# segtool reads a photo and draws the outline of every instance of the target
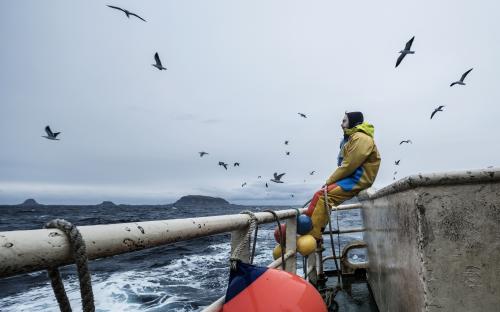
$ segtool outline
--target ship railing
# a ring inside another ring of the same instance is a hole
[[[160,246],[220,234],[231,233],[231,251],[245,238],[252,218],[247,214],[224,215],[192,218],[111,224],[80,226],[78,228],[85,242],[88,260],[93,260]],[[49,269],[74,263],[71,254],[69,242],[65,234],[57,229],[37,229],[0,232],[0,278],[10,277],[15,275]],[[296,273],[297,266],[296,247],[297,212],[303,214],[306,208],[281,210],[275,211],[278,219],[285,221],[287,242],[285,249],[285,267],[288,272]],[[314,257],[308,257],[307,264],[307,279],[314,283],[322,267],[323,259],[320,253],[316,253]],[[276,220],[271,212],[254,212],[258,224],[272,223]],[[223,297],[207,307],[207,311],[215,311],[219,309],[224,301]],[[339,205],[335,210],[345,210],[361,208],[361,204]],[[246,250],[239,255],[242,261],[249,262],[250,251]],[[279,269],[281,263],[281,259],[277,259],[268,266]],[[352,229],[341,230],[340,233],[353,233]]]

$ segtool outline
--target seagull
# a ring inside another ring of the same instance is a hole
[[[306,114],[302,113],[299,112],[298,114],[300,117],[307,118]]]
[[[442,108],[446,107],[442,105],[440,106],[433,111],[430,118],[431,120],[437,112],[441,112],[443,111]]]
[[[241,186],[241,187],[245,187],[247,184],[245,181]]]
[[[290,152],[288,151],[286,151],[286,155],[289,156],[290,154]]]
[[[226,170],[227,170],[227,166],[229,165],[221,161],[219,161],[218,165],[224,167],[225,169]]]
[[[399,50],[400,55],[397,60],[395,68],[396,67],[398,67],[398,66],[402,61],[407,54],[414,54],[415,52],[416,51],[411,51],[411,46],[415,37],[413,36],[406,44],[404,49],[400,51]]]
[[[130,15],[134,16],[140,19],[145,22],[147,21],[141,17],[140,16],[125,9],[123,9],[119,7],[108,5],[107,6],[109,7],[124,12],[128,19],[129,17],[130,19]]]
[[[160,70],[160,71],[163,70],[167,70],[167,68],[162,65],[161,61],[157,52],[156,52],[154,56],[155,62],[156,63],[151,65],[153,66]]]
[[[46,138],[50,140],[60,140],[56,137],[62,132],[59,132],[53,133],[49,126],[47,126],[46,125],[45,130],[47,134],[46,136],[41,136],[45,138]]]
[[[267,181],[265,184],[266,189],[267,188],[269,187]]]
[[[404,143],[412,144],[412,141],[408,139],[409,140],[403,140],[398,144],[401,145]]]
[[[281,181],[281,178],[286,174],[284,173],[278,175],[276,171],[274,174],[274,178],[269,180],[276,183],[283,183],[285,182]]]
[[[294,198],[294,194],[289,195],[292,197],[290,198]]]
[[[462,75],[459,81],[456,81],[450,84],[450,88],[451,87],[457,84],[460,85],[465,85],[464,80],[469,73],[474,69],[472,68],[468,70],[464,73]]]
[[[200,157],[202,157],[206,155],[209,155],[209,153],[202,151],[203,152],[199,152]]]
[[[286,145],[290,144],[289,143],[289,141],[287,140],[283,143]]]
[[[256,178],[261,179],[262,177],[260,175]]]
[[[236,162],[232,165],[235,167],[239,166],[238,167],[241,165],[240,164],[239,162]]]
[[[315,174],[315,173],[314,169],[313,171],[312,171],[308,174],[313,175]]]
[[[396,160],[398,161],[395,161],[395,165],[398,166],[400,162],[400,160]]]
[[[397,171],[396,170],[393,174],[394,176],[397,175]]]

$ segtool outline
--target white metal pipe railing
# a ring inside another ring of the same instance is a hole
[[[250,217],[245,214],[228,215],[194,218],[114,224],[83,226],[78,227],[87,246],[87,254],[89,259],[96,259],[133,251],[184,241],[196,238],[246,229],[249,223]],[[0,232],[0,278],[10,276],[21,273],[37,271],[68,264],[73,262],[70,252],[69,243],[64,233],[56,229],[41,229],[37,230],[14,231]],[[273,215],[268,212],[255,212],[258,223],[269,223],[274,221]],[[280,219],[286,219],[296,216],[296,209],[275,211]],[[304,214],[305,209],[299,211]]]

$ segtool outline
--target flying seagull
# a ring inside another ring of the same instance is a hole
[[[395,171],[393,175],[397,175],[397,171]]]
[[[414,54],[415,52],[416,51],[411,51],[411,47],[415,36],[413,36],[406,44],[404,49],[400,51],[399,50],[400,55],[397,60],[395,68],[396,67],[398,67],[398,66],[402,61],[407,54]]]
[[[125,9],[123,9],[119,7],[108,5],[107,6],[109,7],[124,12],[128,19],[129,17],[130,19],[130,15],[134,16],[140,19],[145,22],[147,21],[138,15]]]
[[[291,198],[294,198],[294,194],[291,194]]]
[[[155,62],[156,63],[151,65],[153,66],[160,70],[160,71],[163,70],[167,70],[167,68],[162,65],[161,61],[157,52],[156,52],[154,56]]]
[[[274,174],[274,178],[269,180],[276,183],[283,183],[285,182],[281,181],[281,178],[286,174],[284,173],[278,175],[276,171]]]
[[[406,143],[411,144],[412,142],[412,141],[408,139],[409,140],[403,140],[398,144],[401,145],[404,143]]]
[[[245,187],[247,184],[245,181],[241,186],[241,187]]]
[[[262,177],[260,175],[256,178],[260,179]]]
[[[400,162],[400,160],[396,160],[398,161],[395,161],[395,165],[398,166]]]
[[[57,132],[53,133],[49,126],[46,126],[45,128],[45,132],[48,134],[45,136],[41,136],[51,140],[60,140],[56,137],[62,132]]]
[[[209,154],[209,153],[202,151],[203,152],[199,152],[200,157],[202,157]]]
[[[468,70],[464,73],[462,75],[459,81],[456,81],[450,84],[450,88],[451,87],[457,84],[460,85],[465,85],[464,80],[469,73],[474,69],[472,68]]]
[[[299,112],[298,114],[300,117],[307,118],[306,114],[302,113]]]
[[[219,161],[218,165],[224,167],[225,169],[226,170],[227,170],[227,166],[229,165],[221,161]]]
[[[267,188],[269,187],[267,181],[265,184],[266,189]]]
[[[315,174],[315,173],[314,169],[313,171],[312,171],[308,174],[313,175]]]
[[[290,154],[290,152],[288,151],[286,151],[286,155],[289,156]]]
[[[431,120],[437,112],[441,112],[443,111],[442,108],[446,107],[442,105],[440,106],[433,111],[430,118]]]
[[[289,141],[287,140],[283,143],[286,145],[290,144],[289,143]]]
[[[238,167],[241,165],[240,164],[239,162],[236,162],[232,165],[235,167],[239,166]]]

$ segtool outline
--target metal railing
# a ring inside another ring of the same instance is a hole
[[[231,233],[231,251],[235,248],[245,236],[252,218],[246,214],[234,214],[218,216],[126,223],[84,226],[78,227],[86,245],[88,259],[92,260],[155,247],[223,233]],[[40,229],[38,230],[10,231],[0,232],[0,279],[18,274],[38,271],[73,263],[68,239],[64,233],[57,229]],[[287,243],[285,249],[285,267],[288,272],[296,273],[296,232],[297,226],[296,209],[276,211],[278,218],[286,221],[286,231]],[[322,267],[323,260],[320,253],[308,258],[306,275],[313,284],[318,275],[318,266]],[[275,221],[274,216],[268,212],[255,212],[258,224],[270,223]],[[205,309],[208,311],[218,311],[224,302],[224,296]],[[361,208],[361,204],[339,205],[335,210],[347,210]],[[241,261],[248,262],[250,253],[248,249],[240,255]],[[271,263],[268,267],[276,268],[281,265],[281,258]],[[307,210],[303,208],[298,210],[302,214]],[[352,229],[339,232],[352,233]]]

